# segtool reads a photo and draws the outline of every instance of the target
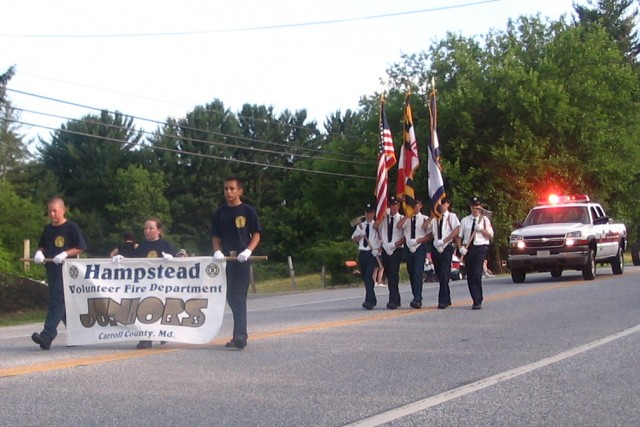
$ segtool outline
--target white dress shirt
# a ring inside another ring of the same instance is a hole
[[[462,239],[462,244],[467,247],[473,231],[472,228],[475,217],[476,220],[476,225],[480,225],[480,227],[486,230],[493,239],[494,231],[488,217],[479,215],[476,217],[469,215],[462,219],[460,227],[460,235]],[[490,245],[491,239],[486,237],[482,232],[476,232],[472,244],[475,245]]]

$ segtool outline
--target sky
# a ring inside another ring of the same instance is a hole
[[[39,136],[49,141],[51,132],[69,119],[78,119],[87,114],[98,114],[93,108],[120,112],[153,121],[136,120],[136,126],[152,132],[166,117],[182,118],[195,107],[219,99],[233,112],[238,112],[245,103],[272,106],[276,113],[303,109],[321,126],[327,117],[338,110],[357,109],[360,97],[372,95],[383,90],[382,82],[389,67],[401,61],[401,55],[421,52],[450,32],[469,37],[481,37],[491,30],[505,30],[509,18],[536,14],[556,20],[563,14],[572,15],[574,0],[301,0],[246,0],[239,2],[211,0],[112,0],[106,3],[81,0],[0,0],[3,17],[0,29],[0,74],[15,64],[16,74],[10,82],[8,94],[15,108],[54,115],[62,118],[22,111],[19,120],[38,126],[22,125],[21,132],[29,138]]]

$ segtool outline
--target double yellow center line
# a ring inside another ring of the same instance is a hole
[[[87,366],[137,358],[178,351],[188,348],[201,347],[201,346],[179,344],[179,347],[166,348],[160,347],[142,350],[134,350],[87,357],[68,359],[4,368],[0,368],[0,378],[30,374],[83,366]],[[352,319],[324,322],[282,329],[252,333],[251,340],[253,341],[294,334],[299,334],[354,325],[369,322],[417,314],[432,310],[436,310],[434,306],[420,310],[411,309],[373,312],[369,315]],[[484,301],[495,301],[534,294],[558,289],[593,283],[582,281],[574,281],[555,284],[546,283],[534,288],[520,289],[497,294],[487,297]],[[209,342],[208,346],[224,345],[226,339],[219,338]],[[462,302],[453,306],[462,306]]]

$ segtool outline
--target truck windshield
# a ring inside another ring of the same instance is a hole
[[[529,214],[524,222],[524,226],[559,223],[576,223],[589,224],[590,221],[587,208],[579,206],[563,206],[559,207],[555,206],[546,206],[533,209]]]

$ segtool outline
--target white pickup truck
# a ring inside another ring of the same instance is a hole
[[[624,270],[624,253],[627,243],[626,225],[613,222],[605,213],[600,204],[591,202],[586,194],[577,196],[552,196],[546,201],[531,209],[524,222],[514,224],[516,229],[510,234],[508,262],[513,283],[524,283],[527,272],[550,272],[552,277],[560,277],[563,270],[580,270],[585,281],[595,279],[597,264],[610,264],[613,274],[622,274]]]

